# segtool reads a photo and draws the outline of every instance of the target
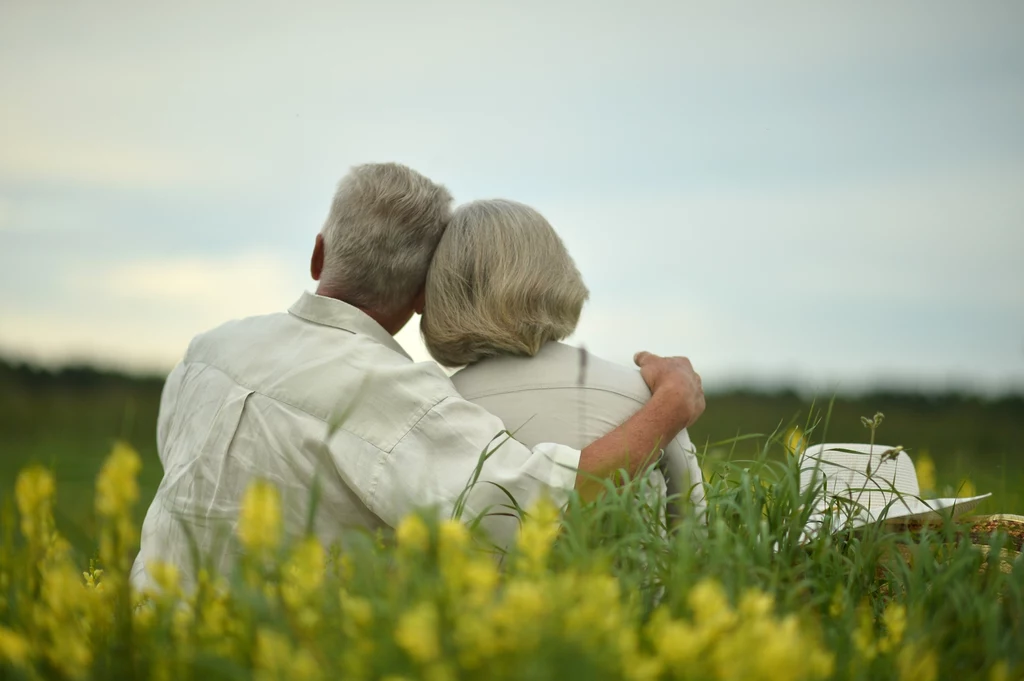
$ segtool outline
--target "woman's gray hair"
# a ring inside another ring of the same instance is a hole
[[[425,308],[420,327],[428,350],[437,362],[450,367],[472,364],[486,357],[506,354],[534,356],[546,342],[567,338],[574,330],[589,292],[563,243],[544,216],[528,206],[504,199],[473,202],[457,208],[436,250],[427,276]]]
[[[327,289],[344,293],[348,302],[364,308],[392,312],[410,303],[423,287],[430,261],[450,218],[452,198],[447,189],[405,166],[394,163],[360,165],[353,168],[340,182],[322,231],[326,255],[320,283]]]

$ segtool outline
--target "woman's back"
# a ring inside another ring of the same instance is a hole
[[[650,392],[638,371],[599,358],[582,350],[557,342],[549,342],[533,357],[506,355],[484,359],[455,373],[451,379],[465,399],[480,405],[501,419],[518,440],[530,447],[546,442],[556,442],[580,449],[608,433],[632,416],[650,397]],[[704,499],[701,474],[687,432],[683,431],[677,438],[665,446],[664,466],[668,475],[667,493],[691,498],[691,510],[703,513]],[[665,484],[658,471],[653,471],[651,483],[661,486]]]

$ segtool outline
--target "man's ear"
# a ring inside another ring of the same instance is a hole
[[[422,315],[425,307],[425,289],[421,288],[412,301],[413,310],[417,314]]]
[[[317,234],[315,244],[311,259],[310,268],[310,273],[314,281],[319,281],[321,277],[324,265],[325,251],[323,236],[322,234]]]

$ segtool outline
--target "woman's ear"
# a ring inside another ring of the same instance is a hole
[[[310,272],[314,281],[319,281],[321,277],[324,265],[325,254],[324,249],[324,242],[322,234],[317,234],[315,244],[311,259],[310,268]]]
[[[416,314],[422,315],[425,307],[425,288],[421,288],[412,301],[413,309]]]

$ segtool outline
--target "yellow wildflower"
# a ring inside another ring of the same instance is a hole
[[[463,569],[462,576],[465,585],[467,601],[471,604],[478,605],[482,604],[493,595],[499,581],[499,573],[494,562],[487,558],[478,558],[467,562]]]
[[[43,652],[49,661],[66,676],[79,677],[91,664],[94,655],[89,644],[89,630],[100,623],[97,616],[101,614],[97,607],[101,603],[96,592],[84,588],[78,571],[67,561],[48,566],[42,573],[42,599],[35,604],[33,615],[34,622],[45,635],[41,637]]]
[[[97,478],[95,503],[97,515],[106,518],[113,518],[129,511],[139,499],[139,490],[136,478],[141,468],[141,460],[133,448],[122,442],[118,442],[104,464]]]
[[[98,592],[104,591],[104,584],[101,582],[104,571],[101,569],[96,568],[94,560],[90,560],[89,570],[83,573],[83,577],[87,589],[94,590]]]
[[[146,570],[158,589],[161,596],[172,598],[180,594],[180,573],[177,566],[169,563],[159,562],[153,562],[146,565]]]
[[[15,497],[21,520],[22,535],[29,541],[42,545],[49,539],[53,526],[52,511],[56,488],[55,481],[49,470],[37,465],[32,465],[22,470],[18,476],[15,488]]]
[[[400,616],[395,632],[396,643],[415,661],[422,664],[432,662],[438,659],[441,651],[438,632],[439,620],[436,608],[433,604],[424,602],[407,611]]]
[[[320,617],[318,596],[325,578],[326,562],[326,555],[322,545],[315,537],[309,537],[299,543],[283,568],[283,580],[281,586],[282,598],[285,604],[296,614],[299,624],[306,630],[311,630],[319,623]]]
[[[375,647],[374,640],[368,633],[373,621],[373,606],[367,599],[352,595],[344,589],[340,590],[340,602],[343,619],[341,625],[342,631],[349,642],[341,662],[347,677],[360,678],[368,675],[368,670],[372,665],[372,657]]]
[[[783,440],[784,446],[789,454],[795,456],[801,455],[806,446],[806,439],[801,429],[797,426],[793,426],[786,431]]]
[[[424,681],[455,681],[457,677],[451,666],[442,662],[436,662],[429,665],[424,669],[423,676]]]
[[[706,578],[695,585],[691,590],[688,596],[688,602],[694,614],[695,622],[702,628],[706,629],[712,635],[719,631],[733,626],[737,620],[737,615],[732,609],[721,584],[714,579]]]
[[[156,609],[154,603],[147,601],[143,601],[136,606],[132,614],[132,625],[135,630],[139,632],[145,632],[151,629],[156,623]]]
[[[917,475],[919,486],[922,494],[933,492],[937,489],[936,468],[934,462],[930,456],[927,449],[921,449],[915,458],[915,468]]]
[[[415,514],[410,514],[402,520],[396,530],[396,539],[400,548],[418,552],[426,552],[430,545],[430,536],[429,529],[421,517]]]
[[[519,569],[529,572],[536,572],[541,570],[545,567],[551,547],[558,534],[560,527],[559,523],[560,515],[559,509],[547,498],[542,498],[530,509],[522,525],[517,541]]]
[[[0,666],[4,663],[8,663],[13,666],[23,668],[28,666],[32,652],[30,642],[24,637],[12,630],[0,625]]]
[[[879,647],[882,652],[887,652],[896,649],[902,641],[905,632],[907,627],[907,615],[905,605],[894,603],[888,605],[883,613],[882,620],[887,632],[886,638],[880,642]]]
[[[659,657],[669,669],[682,670],[696,661],[704,649],[706,642],[698,633],[695,627],[688,622],[672,619],[666,610],[660,608],[652,618],[647,628],[649,638]]]
[[[129,557],[137,543],[138,537],[131,516],[131,510],[140,497],[136,477],[141,468],[141,461],[138,455],[129,445],[118,442],[97,475],[95,503],[96,513],[101,522],[100,547],[100,558],[106,569],[113,572],[115,578],[129,569]]]
[[[361,628],[367,628],[372,623],[373,611],[371,603],[366,599],[354,596],[343,590],[340,595],[340,600],[342,611],[348,619],[352,621],[355,625]]]
[[[227,657],[232,655],[234,642],[231,635],[240,629],[240,625],[232,620],[227,597],[223,594],[219,593],[214,595],[208,595],[200,603],[196,633],[199,638],[212,648],[215,653]]]
[[[977,491],[970,479],[964,478],[960,483],[957,492],[957,496],[962,497],[972,497],[977,495]]]
[[[264,480],[255,480],[248,487],[244,495],[238,522],[237,534],[243,546],[249,551],[255,553],[276,549],[279,545],[282,533],[282,516],[280,494],[275,486]]]
[[[742,597],[739,604],[739,612],[743,619],[752,619],[763,618],[771,615],[774,608],[774,601],[771,596],[757,589],[750,589]]]
[[[992,666],[989,675],[989,681],[1010,681],[1009,665],[1006,660],[1001,660]]]
[[[625,678],[629,681],[656,681],[662,677],[664,670],[664,664],[657,656],[649,656],[641,654],[624,661],[622,672]]]
[[[255,673],[254,678],[258,681],[316,681],[323,676],[319,665],[316,660],[307,650],[294,648],[286,636],[272,630],[262,629],[257,632],[256,648],[254,659]]]
[[[854,631],[852,635],[852,640],[855,648],[865,660],[870,661],[876,657],[877,653],[877,646],[874,634],[874,620],[870,609],[866,604],[862,604],[858,609],[857,613],[858,621],[858,626]]]
[[[299,594],[306,596],[315,592],[320,588],[324,581],[326,566],[326,556],[322,544],[314,537],[310,537],[297,544],[284,568],[285,585],[292,588]]]
[[[619,581],[613,576],[599,573],[583,574],[571,572],[557,576],[551,589],[561,597],[560,609],[564,621],[561,627],[564,635],[574,640],[581,648],[598,654],[616,648],[630,650],[633,640],[620,634],[627,609],[623,604]]]
[[[192,607],[178,607],[174,609],[171,619],[171,631],[180,649],[184,647],[184,643],[188,640],[190,632],[195,621],[195,613]]]
[[[454,553],[462,553],[467,547],[470,539],[469,532],[464,524],[456,520],[447,520],[439,525],[439,548],[442,555]]]
[[[917,644],[910,644],[903,647],[899,653],[896,662],[900,681],[935,681],[937,677],[937,656],[933,650],[926,649]]]
[[[536,579],[526,579],[518,578],[508,582],[500,603],[490,611],[489,621],[493,629],[493,642],[507,650],[523,653],[535,648],[540,643],[541,625],[553,606],[553,597],[545,588],[546,583]],[[523,626],[527,622],[535,623],[533,626]]]

